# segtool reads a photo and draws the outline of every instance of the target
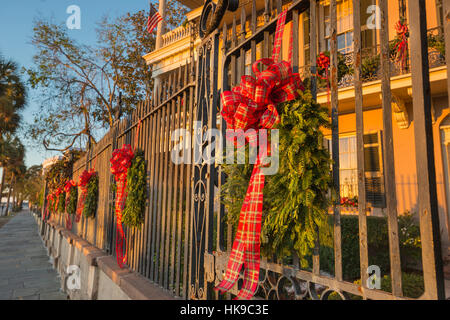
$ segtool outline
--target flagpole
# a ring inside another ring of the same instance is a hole
[[[159,13],[162,18],[162,21],[158,23],[157,30],[156,42],[155,47],[156,50],[160,49],[162,45],[162,36],[165,31],[166,22],[165,24],[166,16],[166,0],[159,0]]]

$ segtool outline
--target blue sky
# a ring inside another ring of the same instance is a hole
[[[96,24],[100,19],[106,15],[113,18],[120,16],[127,12],[135,12],[143,9],[148,10],[149,6],[149,0],[27,0],[3,0],[1,4],[0,17],[0,54],[6,58],[10,58],[17,62],[21,67],[31,67],[33,54],[35,53],[33,47],[30,43],[32,34],[33,20],[38,17],[47,17],[51,18],[56,22],[65,22],[70,15],[65,12],[70,5],[76,5],[80,7],[81,11],[81,30],[70,30],[69,35],[73,36],[77,41],[88,44],[94,44]],[[42,163],[43,160],[55,154],[54,153],[46,151],[40,146],[27,145],[26,165],[29,166]],[[38,93],[30,91],[30,100],[27,108],[23,114],[25,122],[30,122],[33,114],[37,109],[37,104],[32,100]]]

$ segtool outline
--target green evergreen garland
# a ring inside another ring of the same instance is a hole
[[[95,216],[97,208],[98,200],[99,186],[99,178],[97,173],[90,178],[87,189],[87,194],[83,210],[83,215],[88,218],[92,218]]]
[[[327,212],[330,204],[329,193],[331,186],[331,180],[330,169],[331,161],[329,152],[323,146],[323,134],[320,129],[330,127],[328,110],[315,102],[309,92],[305,92],[299,99],[279,105],[277,108],[282,120],[277,127],[280,131],[280,165],[278,173],[272,176],[267,176],[264,192],[262,240],[262,253],[269,257],[275,255],[280,259],[291,257],[295,251],[300,258],[303,267],[307,265],[307,258],[310,254],[317,238],[317,228],[328,223]],[[222,166],[228,177],[227,181],[223,187],[223,201],[227,209],[229,222],[233,224],[236,230],[242,205],[247,189],[253,166],[249,165],[226,165]]]
[[[146,203],[146,193],[147,189],[146,182],[146,164],[143,150],[136,150],[131,166],[128,170],[127,177],[127,188],[126,186],[127,197],[124,210],[123,212],[122,221],[126,226],[140,228],[144,220],[144,215]]]
[[[78,187],[75,186],[70,189],[69,198],[66,209],[68,214],[70,215],[74,215],[76,213],[78,198]]]

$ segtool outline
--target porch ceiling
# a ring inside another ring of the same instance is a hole
[[[191,9],[195,9],[199,7],[203,6],[204,2],[203,0],[179,0],[177,1]]]

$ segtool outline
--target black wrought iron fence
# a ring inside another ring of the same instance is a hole
[[[266,0],[263,8],[258,8],[256,1],[249,1],[233,19],[204,39],[191,55],[191,63],[172,72],[157,84],[153,100],[140,104],[133,113],[122,120],[81,160],[74,165],[73,179],[77,179],[84,169],[95,167],[100,179],[100,201],[95,219],[82,218],[79,223],[74,223],[72,231],[115,256],[116,222],[114,211],[114,189],[109,160],[114,149],[119,148],[125,143],[134,145],[136,137],[138,147],[144,150],[147,163],[147,203],[144,223],[141,228],[126,228],[129,267],[176,295],[188,299],[220,299],[219,295],[211,289],[222,279],[232,243],[233,227],[225,222],[226,212],[221,200],[221,189],[226,179],[221,166],[213,162],[194,162],[192,152],[195,136],[200,136],[200,151],[207,147],[205,133],[210,129],[226,130],[220,115],[219,90],[227,90],[238,84],[240,77],[246,73],[247,65],[256,61],[257,56],[270,57],[278,13],[287,8],[287,23],[292,25],[293,43],[293,69],[309,80],[311,93],[315,98],[319,90],[316,74],[318,4],[315,0],[275,1]],[[332,272],[323,273],[323,254],[318,241],[313,252],[310,269],[301,269],[298,256],[293,254],[290,260],[281,261],[275,257],[265,257],[262,262],[257,297],[268,299],[319,299],[359,297],[367,299],[403,299],[394,161],[390,80],[395,73],[388,38],[388,15],[387,0],[379,0],[381,16],[380,46],[375,49],[361,49],[360,1],[353,0],[354,22],[354,38],[353,53],[346,56],[345,62],[353,71],[350,77],[338,83],[337,12],[337,0],[330,0],[331,48],[331,76],[330,81],[333,165],[332,175],[334,188],[340,195],[339,162],[339,107],[338,90],[340,86],[354,86],[355,100],[357,154],[358,224],[359,265],[360,284],[351,282],[344,277],[341,207],[339,196],[331,208],[332,246]],[[430,109],[429,71],[436,61],[444,63],[442,52],[437,60],[431,59],[427,46],[429,39],[425,25],[425,0],[410,0],[410,49],[412,53],[408,70],[412,76],[418,187],[421,191],[418,198],[422,248],[422,261],[425,292],[422,297],[431,299],[444,298],[442,263],[437,205]],[[383,133],[383,147],[389,259],[391,282],[390,292],[367,288],[369,262],[364,140],[363,101],[362,86],[365,81],[380,80],[382,85]],[[308,15],[310,27],[309,61],[307,66],[300,66],[299,29],[301,15]],[[177,164],[171,161],[171,154],[177,144],[172,138],[173,131],[180,128],[188,131],[190,135],[184,149],[189,154],[187,163]],[[363,75],[362,60],[376,56],[379,60],[376,73],[369,76]],[[235,286],[225,298],[229,298],[237,293],[239,286]],[[446,29],[445,40],[449,43],[450,31]],[[59,223],[65,225],[61,215]],[[442,32],[431,32],[440,36]]]

